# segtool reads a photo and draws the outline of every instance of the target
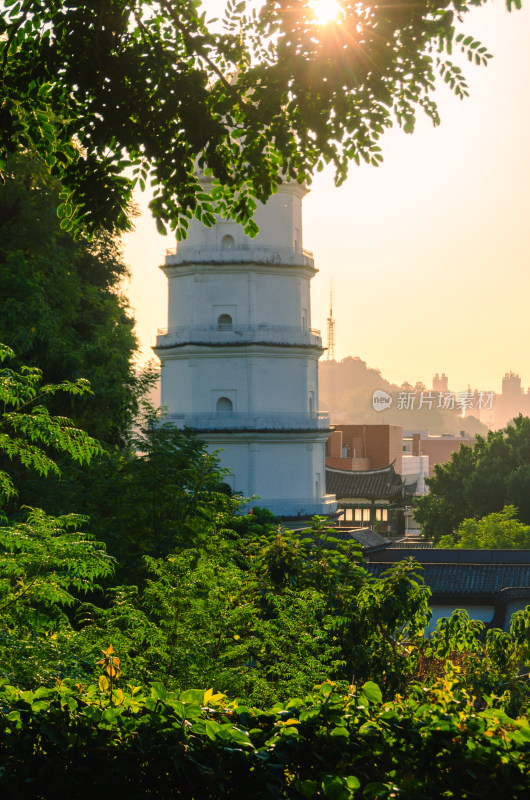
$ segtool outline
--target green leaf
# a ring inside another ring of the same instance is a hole
[[[329,798],[329,800],[350,800],[354,795],[355,786],[349,786],[346,779],[336,775],[327,775],[322,782],[322,787],[325,797]]]
[[[309,779],[301,781],[300,780],[295,782],[295,788],[301,793],[303,797],[309,800],[313,797],[316,791],[318,786],[317,782]]]
[[[349,733],[348,729],[343,726],[337,726],[331,730],[329,736],[336,738],[340,738],[349,739]]]
[[[159,700],[165,703],[168,699],[168,692],[165,686],[160,682],[153,682],[150,684],[151,688],[151,695],[154,699]]]
[[[362,687],[362,692],[365,697],[372,703],[376,703],[378,704],[382,703],[382,694],[380,689],[378,685],[371,681],[367,681]]]
[[[203,705],[204,694],[205,694],[203,690],[195,689],[191,689],[185,691],[180,694],[180,700],[186,703],[190,703],[191,704],[199,707]]]

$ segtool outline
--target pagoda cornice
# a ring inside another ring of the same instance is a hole
[[[255,344],[270,346],[316,348],[319,352],[323,351],[321,334],[319,330],[297,326],[275,325],[269,324],[259,324],[255,325],[223,326],[214,325],[210,326],[192,325],[158,329],[155,350],[192,345],[215,347],[244,347]]]

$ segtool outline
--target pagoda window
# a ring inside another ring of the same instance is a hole
[[[222,249],[230,249],[234,247],[235,243],[234,238],[233,236],[229,234],[225,234],[222,238],[221,245]]]
[[[232,401],[228,398],[224,396],[217,398],[216,409],[217,413],[233,413],[233,405]]]
[[[233,327],[233,322],[232,318],[229,314],[223,313],[218,318],[217,322],[217,326],[219,330],[231,330]]]

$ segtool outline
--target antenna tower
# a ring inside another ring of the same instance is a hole
[[[331,280],[330,282],[330,311],[329,316],[327,319],[327,331],[328,341],[327,360],[335,360],[335,335],[334,331],[335,325],[335,321],[333,317],[333,310],[332,306],[333,300],[333,285]]]

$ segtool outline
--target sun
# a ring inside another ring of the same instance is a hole
[[[343,9],[337,0],[311,0],[309,4],[314,16],[316,22],[320,25],[325,25],[333,21],[339,21],[342,17],[344,13]]]

